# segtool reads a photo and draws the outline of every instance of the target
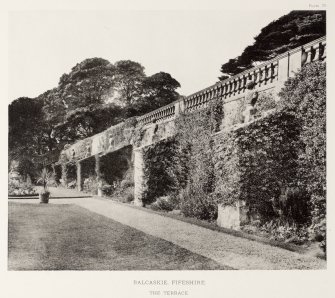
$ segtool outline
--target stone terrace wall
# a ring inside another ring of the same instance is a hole
[[[280,55],[273,59],[253,68],[243,72],[184,98],[132,120],[124,122],[114,126],[99,134],[87,139],[78,142],[65,149],[62,153],[68,160],[75,159],[82,159],[98,153],[105,154],[109,152],[117,150],[125,146],[132,145],[135,147],[147,146],[154,142],[172,135],[174,128],[173,120],[181,113],[190,113],[193,111],[204,108],[208,105],[209,101],[216,98],[222,98],[224,105],[224,117],[222,126],[226,128],[235,124],[234,120],[238,112],[239,102],[243,101],[247,90],[246,85],[249,80],[256,82],[256,90],[260,93],[265,92],[272,93],[276,96],[286,80],[296,72],[304,64],[314,61],[326,59],[326,38],[324,37],[292,50]]]

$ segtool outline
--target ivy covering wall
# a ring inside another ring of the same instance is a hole
[[[306,208],[301,201],[301,209],[291,206],[286,210],[283,205],[281,199],[288,187],[297,187],[298,158],[297,143],[299,138],[300,126],[292,115],[281,113],[275,113],[254,122],[249,125],[239,128],[228,133],[218,135],[215,141],[214,157],[216,184],[215,192],[220,202],[224,205],[234,205],[236,201],[243,200],[247,205],[250,217],[258,218],[264,221],[269,220],[281,214],[299,221],[304,221],[306,214],[299,214],[299,210],[303,213]]]
[[[159,197],[178,192],[180,185],[180,174],[178,171],[178,162],[179,154],[178,145],[174,137],[169,139],[163,140],[151,146],[146,147],[143,152],[144,164],[144,173],[146,182],[146,186],[142,201],[146,204],[152,203]]]

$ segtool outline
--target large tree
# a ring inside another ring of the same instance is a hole
[[[179,82],[173,78],[170,74],[164,72],[160,72],[148,77],[144,80],[143,85],[143,97],[141,101],[138,106],[141,113],[145,113],[152,110],[159,108],[172,102],[178,99],[179,95],[176,91],[180,86]]]
[[[257,62],[268,60],[284,52],[302,45],[308,42],[318,38],[326,34],[326,11],[293,11],[288,14],[283,16],[264,27],[258,35],[256,36],[253,44],[246,47],[241,55],[228,61],[221,66],[221,72],[224,74],[218,79],[223,80],[244,70],[252,67]]]
[[[110,104],[92,105],[85,107],[78,108],[74,110],[69,111],[65,117],[64,121],[58,124],[55,128],[55,136],[62,144],[74,142],[79,139],[83,139],[89,137],[102,131],[113,125],[117,124],[123,120],[123,112],[121,107],[112,103],[108,103]]]
[[[73,110],[77,108],[86,107],[92,105],[102,104],[106,99],[111,89],[114,85],[115,68],[113,64],[106,60],[101,58],[92,58],[85,60],[73,67],[69,74],[63,74],[60,80],[58,88],[60,96],[65,107],[70,110]]]
[[[25,152],[31,156],[42,155],[47,152],[62,149],[65,144],[74,142],[80,139],[87,138],[104,130],[111,126],[121,122],[129,117],[143,114],[176,100],[180,96],[175,90],[181,85],[169,74],[162,72],[146,77],[144,71],[144,67],[139,63],[127,60],[116,62],[114,66],[107,60],[99,58],[93,58],[85,60],[73,67],[69,73],[62,76],[57,87],[47,91],[40,95],[35,99],[23,98],[18,99],[9,106],[10,118],[10,148],[17,151],[19,155]]]
[[[63,103],[58,87],[53,89],[49,90],[38,96],[38,100],[42,102],[43,122],[43,128],[40,132],[43,143],[48,151],[51,151],[60,147],[61,145],[60,138],[57,138],[57,126],[65,121],[67,110]]]
[[[139,63],[129,60],[122,60],[115,63],[115,86],[113,89],[114,93],[113,95],[113,99],[119,101],[123,105],[129,105],[135,103],[141,96],[142,92],[143,82],[145,78],[144,67]]]
[[[12,102],[9,106],[9,153],[10,157],[15,158],[18,156],[40,154],[43,150],[43,146],[41,146],[41,135],[40,131],[43,126],[42,119],[43,121],[42,103],[38,100],[26,97],[20,97]]]

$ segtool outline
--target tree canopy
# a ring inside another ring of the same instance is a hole
[[[268,60],[284,52],[302,45],[318,38],[326,34],[326,11],[293,11],[288,14],[283,16],[264,27],[258,35],[253,39],[255,40],[253,44],[246,47],[240,56],[230,59],[226,63],[222,64],[221,69],[223,75],[218,79],[223,80],[232,75],[234,75],[254,66],[255,62],[259,62]]]
[[[65,145],[98,133],[124,120],[129,117],[141,115],[174,101],[180,97],[176,89],[181,85],[169,73],[161,72],[146,77],[144,68],[140,63],[129,60],[122,60],[113,64],[103,58],[89,58],[75,65],[69,73],[63,74],[60,78],[58,86],[41,94],[35,98],[18,98],[9,105],[9,149],[12,154],[33,156],[43,154],[56,149],[61,150]]]

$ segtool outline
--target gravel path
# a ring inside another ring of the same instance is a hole
[[[326,262],[320,259],[303,255],[280,248],[215,231],[163,216],[136,209],[126,205],[109,200],[97,198],[73,198],[71,199],[62,199],[50,200],[50,203],[65,204],[75,204],[98,214],[106,216],[123,224],[144,232],[148,234],[171,242],[190,251],[207,257],[223,265],[238,269],[326,269]]]

